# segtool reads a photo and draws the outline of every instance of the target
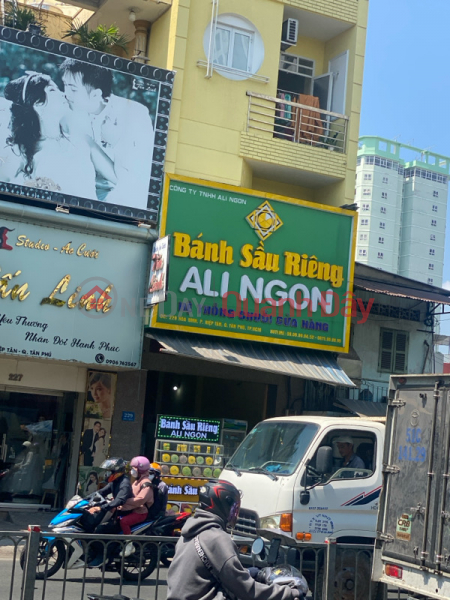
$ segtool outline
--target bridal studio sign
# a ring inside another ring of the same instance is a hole
[[[0,353],[30,357],[36,357],[134,369],[140,367],[142,336],[142,318],[140,312],[140,300],[144,294],[148,256],[148,247],[145,243],[133,242],[41,226],[0,218]]]
[[[4,27],[0,31],[0,192],[64,205],[156,221],[161,191],[174,72],[168,71],[37,35]]]

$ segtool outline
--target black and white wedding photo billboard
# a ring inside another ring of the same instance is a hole
[[[161,196],[170,107],[174,77],[172,72],[30,33],[0,27],[0,192],[45,201],[147,220],[156,221]]]

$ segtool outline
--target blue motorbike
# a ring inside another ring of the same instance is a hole
[[[44,534],[41,540],[38,559],[36,578],[42,579],[51,577],[57,573],[59,569],[67,564],[67,570],[72,569],[88,568],[92,556],[86,556],[86,541],[60,537],[65,533],[92,533],[86,526],[86,510],[94,506],[104,506],[107,501],[96,492],[83,499],[79,496],[74,496],[65,507],[51,522],[49,526],[53,533],[60,534],[58,538]],[[150,543],[145,545],[142,552],[139,548],[129,556],[122,558],[121,553],[125,544],[111,544],[106,569],[123,573],[124,580],[132,581],[143,580],[149,576],[156,567],[158,559],[158,549],[156,545]],[[185,512],[179,515],[163,516],[151,521],[147,521],[132,527],[132,533],[136,535],[176,535],[189,515]],[[162,561],[166,554],[173,554],[174,543],[165,545],[161,548],[160,556]],[[23,570],[25,566],[27,547],[22,550],[20,557],[20,563]],[[112,515],[107,512],[102,522],[106,522]],[[124,534],[120,533],[119,538]]]

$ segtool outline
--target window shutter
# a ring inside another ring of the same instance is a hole
[[[408,334],[401,332],[396,332],[395,349],[394,369],[392,370],[396,373],[405,373],[407,369],[407,364]]]
[[[381,333],[380,355],[379,360],[379,366],[380,370],[385,371],[391,371],[392,359],[393,352],[394,332],[389,330],[382,330]]]

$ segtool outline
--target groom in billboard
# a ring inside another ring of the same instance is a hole
[[[98,200],[125,206],[146,209],[151,172],[154,141],[154,130],[148,109],[141,103],[112,94],[113,77],[112,70],[73,59],[66,59],[60,66],[63,73],[64,93],[72,112],[72,116],[67,125],[69,130],[73,129],[87,137],[91,148],[91,158],[97,173],[96,182]]]

